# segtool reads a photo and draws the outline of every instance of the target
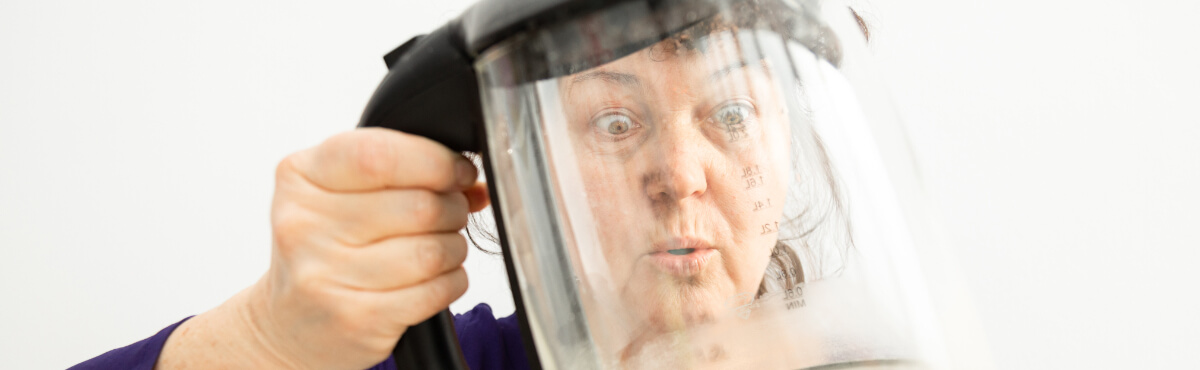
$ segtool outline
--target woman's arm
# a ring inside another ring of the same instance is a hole
[[[155,365],[155,369],[200,369],[223,368],[299,368],[292,365],[265,341],[261,340],[262,336],[254,323],[259,320],[251,307],[251,301],[262,294],[251,291],[257,288],[257,284],[232,297],[221,305],[188,320],[175,329],[165,343]]]

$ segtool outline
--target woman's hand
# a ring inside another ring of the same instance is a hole
[[[221,306],[184,323],[169,339],[158,364],[169,369],[180,362],[170,362],[170,350],[185,354],[205,345],[213,346],[207,351],[227,355],[245,352],[234,361],[202,364],[238,364],[243,366],[327,369],[363,369],[384,360],[405,330],[444,309],[467,290],[467,277],[461,265],[467,254],[467,243],[458,231],[466,225],[468,213],[483,209],[489,202],[484,184],[476,184],[477,170],[462,156],[429,139],[384,129],[361,129],[334,136],[317,147],[292,154],[278,165],[271,217],[273,239],[271,268],[261,280]],[[185,355],[178,359],[198,358]]]

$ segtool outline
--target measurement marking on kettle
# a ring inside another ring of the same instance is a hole
[[[750,178],[746,179],[746,185],[747,183],[746,190],[751,189],[759,187],[765,184],[761,175],[756,178]]]
[[[772,233],[777,233],[778,231],[778,222],[774,222],[772,223],[768,223],[761,226],[762,231],[761,234],[764,235]]]
[[[805,307],[807,305],[803,295],[803,286],[797,286],[789,289],[785,289],[785,308],[789,310]]]
[[[742,177],[746,182],[746,188],[747,190],[763,186],[765,183],[763,173],[758,165],[751,165],[742,168]]]
[[[757,176],[762,175],[758,165],[753,165],[751,166],[747,166],[742,169],[743,171],[742,178],[749,178]]]
[[[770,208],[771,206],[771,200],[772,199],[768,198],[767,199],[759,201],[755,201],[753,211],[757,212],[758,211],[766,208]]]

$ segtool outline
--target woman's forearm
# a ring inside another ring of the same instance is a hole
[[[298,368],[296,364],[289,363],[285,358],[274,351],[263,339],[261,331],[258,327],[254,298],[260,295],[254,293],[254,289],[262,289],[256,284],[240,292],[222,304],[181,324],[168,338],[154,368],[162,370],[187,369],[238,368],[253,369]]]

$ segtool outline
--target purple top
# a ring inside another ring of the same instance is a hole
[[[529,368],[515,315],[497,319],[493,315],[490,306],[481,303],[466,313],[455,315],[454,323],[461,349],[468,365],[473,370],[521,370]],[[124,347],[112,350],[70,368],[71,369],[112,369],[153,370],[154,366],[166,340],[175,329],[190,317],[188,317],[163,329],[151,337]],[[368,370],[396,370],[394,363],[390,358]]]

